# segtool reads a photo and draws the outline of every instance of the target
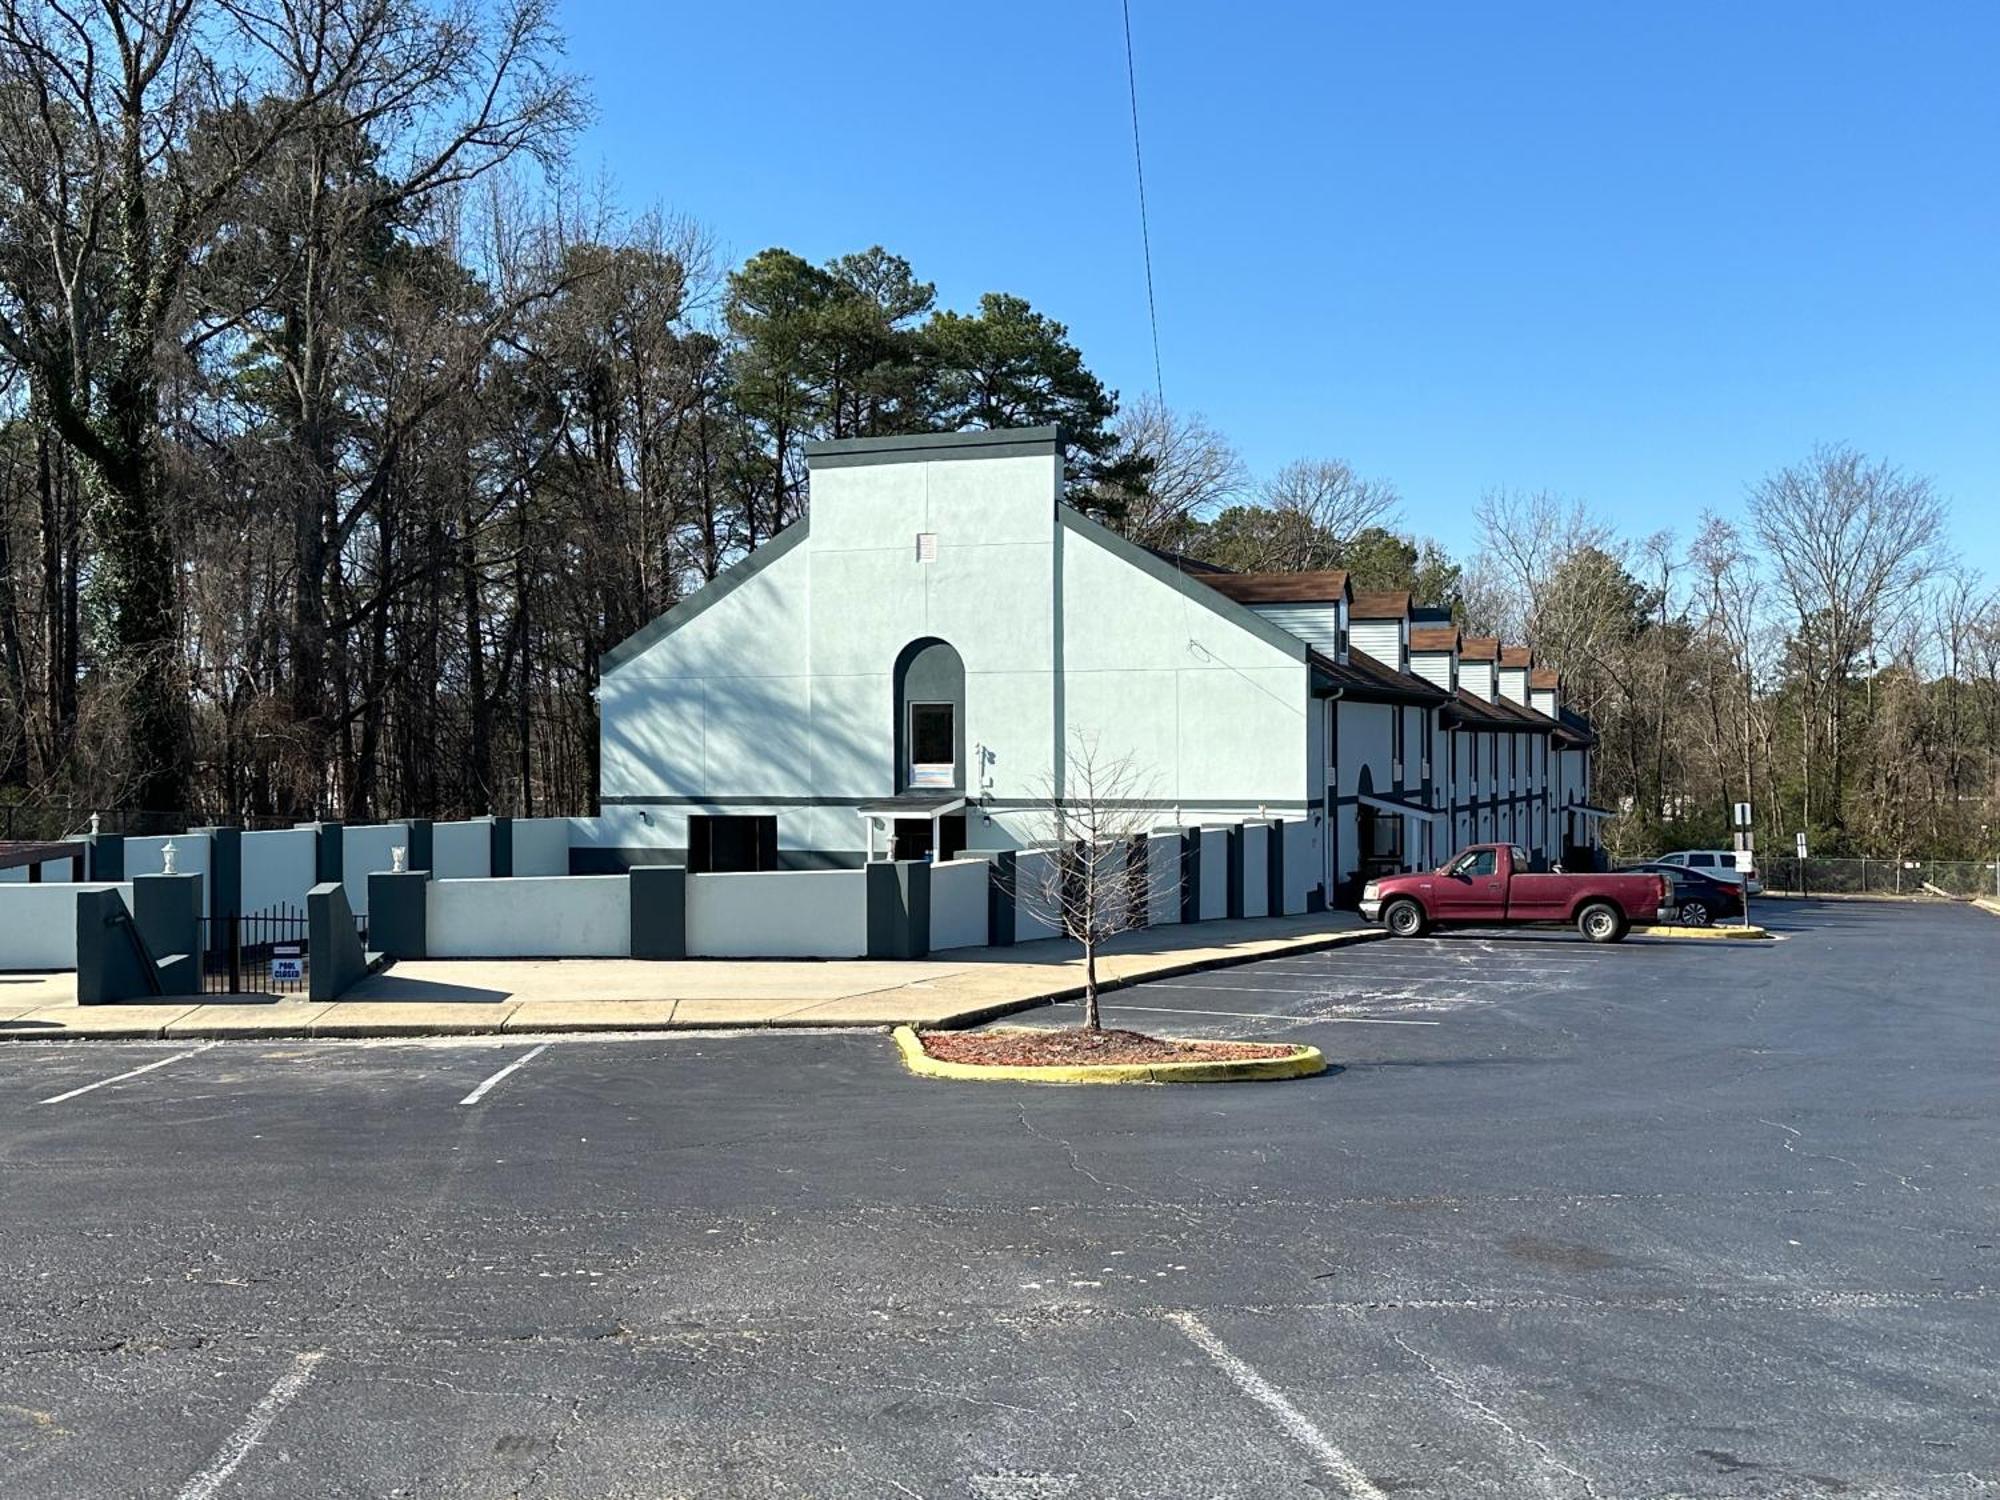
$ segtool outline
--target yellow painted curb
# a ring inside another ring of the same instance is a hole
[[[946,1061],[930,1057],[913,1027],[898,1026],[893,1034],[907,1068],[922,1076],[951,1079],[1058,1084],[1189,1083],[1274,1080],[1307,1077],[1326,1071],[1328,1063],[1317,1047],[1303,1046],[1282,1057],[1204,1062],[1038,1066],[977,1065]]]
[[[1769,939],[1772,935],[1767,929],[1756,926],[1724,926],[1699,928],[1670,925],[1634,926],[1633,931],[1634,936],[1682,939],[1730,940]]]

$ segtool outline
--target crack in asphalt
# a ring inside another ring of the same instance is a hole
[[[1430,1376],[1455,1400],[1473,1412],[1476,1417],[1498,1428],[1512,1440],[1528,1448],[1547,1466],[1577,1481],[1589,1500],[1602,1500],[1593,1481],[1581,1471],[1557,1457],[1548,1443],[1522,1431],[1506,1419],[1490,1405],[1473,1394],[1464,1382],[1443,1369],[1440,1365],[1418,1350],[1402,1334],[1391,1331],[1388,1336],[1393,1343],[1421,1365]]]

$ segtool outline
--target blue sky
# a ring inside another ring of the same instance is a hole
[[[1468,549],[1473,501],[1489,487],[1547,488],[1586,499],[1628,532],[1691,528],[1703,506],[1739,513],[1747,484],[1823,441],[1843,440],[1932,477],[1954,503],[1958,550],[1994,576],[2000,569],[2000,115],[2000,4],[1220,5],[1132,0],[1166,398],[1222,427],[1260,473],[1298,456],[1337,456],[1400,486],[1406,525]],[[576,165],[608,176],[628,208],[658,204],[701,220],[733,260],[775,243],[816,260],[879,242],[909,259],[949,306],[1007,289],[1067,323],[1094,370],[1129,398],[1153,386],[1117,0],[1054,4],[696,5],[568,0],[561,19],[600,110]]]

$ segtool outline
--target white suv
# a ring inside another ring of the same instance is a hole
[[[1674,852],[1663,855],[1655,862],[1662,865],[1686,867],[1723,882],[1743,885],[1747,894],[1753,896],[1761,894],[1764,888],[1757,879],[1755,870],[1741,872],[1736,868],[1735,853],[1727,850],[1696,850]]]

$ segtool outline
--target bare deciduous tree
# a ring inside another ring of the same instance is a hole
[[[1175,412],[1150,393],[1122,412],[1115,429],[1126,451],[1146,462],[1146,477],[1137,492],[1124,498],[1120,530],[1144,545],[1178,549],[1186,543],[1189,524],[1240,498],[1248,489],[1248,474],[1234,446],[1201,415]]]
[[[1261,499],[1273,514],[1275,555],[1270,566],[1281,569],[1313,567],[1313,554],[1327,548],[1340,553],[1360,532],[1391,520],[1401,501],[1396,489],[1385,481],[1363,478],[1342,460],[1299,460],[1286,464],[1262,486]]]
[[[1156,818],[1142,806],[1150,783],[1131,756],[1109,753],[1096,735],[1072,733],[1061,779],[1045,782],[1040,808],[1048,844],[1021,893],[1035,916],[1081,946],[1085,973],[1084,1027],[1101,1029],[1096,960],[1100,945],[1119,934],[1145,926],[1153,888],[1152,859],[1137,857]]]
[[[1858,665],[1877,634],[1893,626],[1939,564],[1945,512],[1929,481],[1867,458],[1848,446],[1818,448],[1806,461],[1766,477],[1752,492],[1754,526],[1769,555],[1797,626],[1796,635],[1817,700],[1806,752],[1810,764],[1812,735],[1823,734],[1831,757],[1832,823],[1843,821],[1837,795],[1845,780],[1847,695]]]

